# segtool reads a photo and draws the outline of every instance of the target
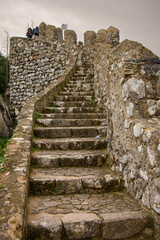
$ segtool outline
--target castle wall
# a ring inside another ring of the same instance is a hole
[[[42,26],[42,36],[38,38],[33,39],[11,38],[11,52],[10,56],[11,60],[10,69],[10,97],[11,105],[19,109],[28,99],[33,97],[40,91],[45,92],[46,87],[55,82],[66,70],[72,54],[77,57],[77,65],[80,64],[85,53],[85,58],[90,60],[94,59],[95,95],[97,101],[100,108],[107,113],[108,129],[106,138],[108,142],[108,150],[109,154],[108,165],[115,171],[122,173],[127,191],[134,197],[141,200],[144,206],[151,210],[155,218],[160,233],[160,128],[159,118],[160,108],[160,62],[157,56],[156,56],[140,44],[136,42],[126,40],[119,44],[119,30],[115,28],[111,27],[107,30],[99,30],[95,38],[94,32],[87,32],[85,35],[85,47],[76,45],[76,35],[71,31],[66,31],[66,44],[62,41],[54,41],[46,37],[46,25]],[[72,45],[70,40],[73,40]]]
[[[107,135],[109,158],[108,163],[113,170],[122,173],[125,181],[125,186],[128,192],[134,197],[141,200],[144,206],[152,210],[152,213],[156,216],[157,222],[160,221],[159,215],[160,211],[160,123],[158,118],[160,111],[160,62],[157,57],[139,43],[126,40],[114,47],[107,44],[96,45],[94,64],[95,70],[95,90],[96,98],[100,107],[108,114],[108,131]]]

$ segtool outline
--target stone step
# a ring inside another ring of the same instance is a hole
[[[53,106],[58,107],[66,107],[64,108],[69,107],[94,107],[96,106],[96,102],[94,100],[94,99],[90,101],[72,101],[74,102],[70,101],[53,101]]]
[[[55,239],[60,240],[107,240],[124,239],[128,240],[130,239],[141,240],[139,239],[149,240],[153,231],[147,227],[149,220],[148,216],[142,211],[139,205],[124,193],[115,192],[117,193],[91,194],[78,194],[62,196],[63,195],[51,196],[31,196],[29,199],[28,213],[29,213],[27,225],[27,239],[30,240],[44,239],[51,240]],[[147,232],[145,234],[145,228]]]
[[[44,118],[46,119],[37,119],[36,118],[35,123],[39,125],[37,126],[50,127],[54,127],[52,126],[58,127],[62,127],[81,126],[106,126],[107,124],[107,120],[105,119],[48,119]]]
[[[107,127],[105,126],[84,126],[82,127],[38,127],[34,128],[34,136],[38,138],[49,138],[47,139],[55,138],[59,138],[80,137],[78,138],[84,137],[88,137],[105,136],[107,132]]]
[[[94,96],[94,91],[79,91],[75,92],[77,91],[74,91],[70,92],[60,92],[59,96],[60,95],[64,95],[68,96],[66,95],[73,96],[84,96],[89,95],[90,96]]]
[[[72,78],[69,82],[68,84],[76,84],[76,83],[80,84],[78,83],[83,84],[87,84],[85,83],[90,84],[94,84],[94,78],[89,78],[89,79],[84,77],[80,77],[78,78],[72,77]]]
[[[59,101],[91,101],[93,98],[94,100],[93,96],[90,95],[80,96],[67,95],[67,96],[62,95],[58,95],[57,97],[56,95],[56,100]]]
[[[94,83],[89,82],[89,83],[84,82],[80,81],[74,81],[76,82],[69,83],[65,86],[70,88],[73,87],[94,87]]]
[[[33,168],[30,174],[30,192],[37,195],[52,194],[54,195],[59,194],[65,194],[80,193],[97,192],[95,193],[114,191],[122,189],[123,185],[120,177],[112,172],[106,168],[96,167],[92,168],[78,167],[63,167],[61,168]]]
[[[83,149],[92,150],[102,149],[106,149],[107,145],[106,139],[105,137],[95,138],[91,137],[93,138],[64,138],[46,139],[34,139],[33,142],[33,150],[37,149],[44,150],[79,150]]]
[[[43,113],[94,113],[96,111],[95,108],[96,107],[56,107],[52,106],[54,107],[46,107],[43,109]]]
[[[93,69],[89,69],[88,67],[88,69],[80,68],[81,69],[77,69],[76,72],[77,75],[93,75],[94,73]]]
[[[52,113],[50,114],[39,114],[40,118],[55,119],[77,119],[75,120],[80,119],[106,119],[107,117],[105,113],[66,113],[68,114],[64,113]]]
[[[63,90],[66,92],[76,92],[89,91],[93,91],[94,90],[94,86],[88,86],[90,87],[86,86],[88,87],[80,86],[81,87],[75,86],[71,86],[73,87],[66,86]]]
[[[73,77],[76,78],[84,78],[82,77],[89,78],[94,78],[94,74],[90,73],[89,74],[79,73],[76,72]]]
[[[77,150],[71,151],[60,151],[53,150],[55,151],[37,151],[33,152],[31,158],[31,162],[32,166],[35,166],[39,168],[44,168],[63,167],[69,166],[72,167],[74,166],[79,167],[86,167],[101,166],[105,164],[107,156],[107,154],[105,150],[81,150],[75,151]]]

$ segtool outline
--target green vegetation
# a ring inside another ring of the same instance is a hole
[[[35,52],[36,51],[32,49],[31,51],[31,55],[33,55]]]
[[[40,119],[40,114],[36,112],[34,115],[35,120],[36,119]]]
[[[4,138],[0,138],[0,172],[2,172],[2,168],[1,165],[4,161],[5,159],[5,155],[7,147],[8,143],[9,145],[10,139]]]
[[[53,108],[52,106],[52,111],[54,114],[56,107],[55,106]]]
[[[61,193],[60,192],[57,188],[54,188],[54,191],[57,195]]]
[[[90,100],[92,101],[91,102],[93,103],[97,100],[94,98]]]
[[[4,93],[6,89],[6,57],[4,57],[0,52],[0,94],[4,94]]]

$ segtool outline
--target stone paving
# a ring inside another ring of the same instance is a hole
[[[108,213],[126,212],[133,211],[140,211],[141,209],[139,205],[135,203],[135,201],[123,193],[115,192],[115,193],[93,194],[77,194],[69,195],[45,196],[34,196],[30,197],[30,214],[34,214],[35,215],[41,213],[55,214],[78,213],[84,212],[89,213],[101,214]]]

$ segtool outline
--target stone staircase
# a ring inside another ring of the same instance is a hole
[[[83,239],[87,240],[116,239],[150,239],[144,230],[148,223],[148,219],[138,204],[123,192],[123,182],[120,176],[108,169],[106,163],[107,156],[106,149],[107,145],[106,140],[106,115],[97,110],[94,93],[93,67],[88,60],[83,59],[82,64],[77,66],[77,70],[74,76],[69,83],[53,101],[52,106],[46,107],[36,120],[34,131],[33,148],[31,162],[30,185],[30,194],[28,204],[27,231],[27,239],[44,240],[54,240]]]

